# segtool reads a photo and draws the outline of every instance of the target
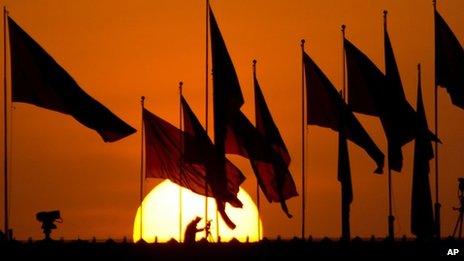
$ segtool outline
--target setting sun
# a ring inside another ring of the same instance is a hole
[[[142,204],[143,222],[142,220],[143,238],[147,243],[155,242],[155,237],[158,242],[166,242],[173,238],[179,241],[179,186],[167,180],[161,183],[154,188],[146,195]],[[226,211],[231,219],[236,223],[237,227],[233,230],[229,229],[224,222],[219,216],[219,234],[222,241],[226,242],[233,238],[235,238],[242,242],[246,241],[255,242],[258,238],[257,221],[258,213],[257,208],[250,196],[241,187],[237,197],[243,202],[243,208],[238,208],[226,207]],[[198,228],[203,228],[204,226],[204,197],[194,193],[182,187],[182,242],[184,235],[183,235],[186,225],[197,216],[203,217],[203,220],[198,224]],[[211,220],[211,237],[208,239],[217,243],[216,208],[213,198],[208,198],[208,219]],[[133,240],[135,242],[140,239],[140,206],[136,214],[134,222]],[[196,237],[197,241],[204,236],[204,233],[199,232]]]

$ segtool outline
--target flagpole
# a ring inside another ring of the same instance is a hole
[[[140,208],[140,240],[144,241],[143,240],[143,236],[142,238],[143,232],[143,195],[144,175],[144,127],[143,114],[144,106],[145,96],[141,96],[141,105],[142,113],[141,134],[141,147],[140,178],[140,196],[139,200]]]
[[[8,131],[7,116],[7,100],[8,102],[7,95],[7,68],[6,39],[7,35],[6,30],[6,17],[7,13],[6,6],[4,6],[3,13],[3,24],[4,44],[3,48],[4,60],[3,58],[4,66],[4,226],[6,238],[8,240],[10,235],[9,230],[9,223],[8,186],[8,150],[7,146],[8,140],[7,129]]]
[[[439,201],[439,157],[438,142],[436,139],[434,143],[435,155],[435,202],[434,206],[435,218],[436,234],[437,238],[441,239],[441,205]],[[435,136],[438,137],[438,86],[435,79],[434,84],[434,115],[435,119],[434,124],[435,132]],[[436,0],[433,0],[434,16],[436,11]],[[436,78],[436,73],[435,76]]]
[[[206,12],[205,33],[205,66],[205,131],[208,136],[208,124],[209,94],[209,83],[208,79],[209,69],[209,55],[208,57],[209,51],[209,0],[206,0],[206,9],[205,7]],[[208,184],[205,178],[205,228],[208,221]],[[217,229],[216,229],[218,238],[219,240],[219,229],[218,225],[219,225],[218,219],[216,219],[216,223]],[[205,238],[208,239],[208,233],[205,229]]]
[[[301,144],[302,158],[301,172],[302,178],[301,176],[302,188],[302,200],[301,205],[302,213],[301,234],[301,238],[304,239],[305,237],[305,214],[306,210],[305,205],[305,144],[305,138],[306,134],[305,129],[306,129],[305,110],[305,99],[304,68],[304,46],[306,40],[302,39],[300,44],[302,53],[302,73],[301,92],[302,96],[301,103],[302,107],[301,110],[301,121],[302,119],[301,126],[301,138],[302,146]]]
[[[261,234],[260,227],[260,197],[259,182],[257,177],[256,179],[256,198],[258,215],[257,216],[257,228],[258,234],[257,232],[258,238],[258,242],[260,239],[260,232]],[[253,81],[257,80],[256,79],[256,68],[257,60],[255,59],[252,61],[253,65]],[[256,93],[255,94],[256,96]]]
[[[392,197],[392,178],[390,164],[390,159],[388,162],[388,203],[389,207],[388,224],[388,237],[390,240],[394,240],[394,222],[395,218],[393,214]],[[387,10],[384,10],[383,13],[384,30],[386,33],[387,27],[387,14],[388,14]],[[389,151],[390,149],[388,145],[387,146],[387,153],[389,156]]]
[[[182,105],[181,101],[182,95],[182,91],[183,83],[181,80],[179,83],[179,129],[181,130],[180,134],[181,146],[181,156],[179,162],[180,178],[183,179],[183,155],[184,151],[183,136],[183,122]],[[182,190],[182,186],[179,186],[179,242],[182,242]]]
[[[343,88],[343,93],[342,98],[346,101],[347,96],[346,87],[346,76],[345,63],[346,65],[345,58],[345,51],[344,47],[345,33],[346,25],[344,24],[341,25],[342,39],[342,70],[343,80],[342,84]]]
[[[344,240],[350,240],[350,208],[349,204],[345,201],[343,193],[343,189],[342,188],[341,195],[341,204],[342,226],[342,237],[340,237]],[[341,25],[342,39],[342,75],[343,77],[342,82],[342,86],[343,90],[341,95],[343,100],[347,102],[346,72],[345,67],[346,62],[345,59],[345,51],[344,47],[345,35],[346,25],[342,24],[344,25]]]

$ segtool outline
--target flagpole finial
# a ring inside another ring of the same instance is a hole
[[[387,17],[388,11],[387,10],[383,10],[383,15],[384,25],[385,29],[387,25]]]
[[[345,24],[342,24],[341,27],[342,32],[345,32],[346,26]]]
[[[142,108],[144,106],[145,96],[141,96],[141,102]]]
[[[181,80],[179,83],[179,91],[182,96],[182,94],[183,83]]]
[[[253,59],[252,63],[253,63],[252,67],[253,65],[253,77],[256,77],[256,68],[257,60],[255,59]]]
[[[301,41],[301,47],[304,48],[305,41],[303,38]]]

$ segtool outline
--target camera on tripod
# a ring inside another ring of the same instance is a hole
[[[59,223],[63,222],[61,217],[60,215],[60,211],[56,210],[52,211],[44,211],[36,213],[36,219],[43,224],[42,225],[41,227],[45,236],[44,240],[51,240],[50,236],[52,229],[56,229],[57,227],[54,223],[55,221]]]
[[[206,230],[209,235],[210,233],[211,221],[213,220],[209,220],[206,222],[205,229]]]
[[[460,206],[458,207],[453,207],[453,210],[455,210],[459,212],[457,221],[454,228],[453,233],[453,237],[457,236],[456,235],[456,232],[458,232],[458,238],[460,239],[462,235],[462,228],[464,220],[464,177],[460,177],[459,179],[458,177],[458,195]]]

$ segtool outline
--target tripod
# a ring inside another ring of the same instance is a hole
[[[209,242],[214,242],[214,239],[211,233],[210,228],[211,224],[211,220],[210,219],[207,223],[206,227],[205,225],[206,236],[206,240]]]
[[[455,210],[459,212],[458,218],[455,225],[453,232],[453,239],[456,235],[457,230],[458,232],[458,238],[461,239],[462,237],[462,230],[464,218],[464,178],[460,178],[458,179],[459,183],[459,186],[458,195],[460,203],[460,207],[458,208],[453,208],[453,210]]]
[[[461,239],[462,235],[462,231],[464,216],[464,196],[461,196],[460,200],[461,202],[461,206],[458,208],[452,208],[455,210],[459,211],[458,219],[457,219],[453,232],[453,237],[457,236],[456,235],[456,232],[459,231],[458,234],[458,238]]]

